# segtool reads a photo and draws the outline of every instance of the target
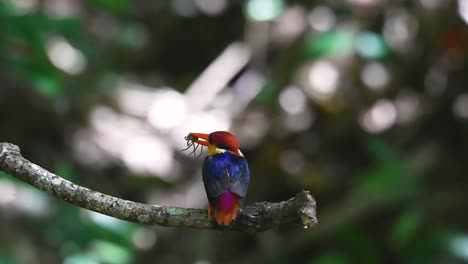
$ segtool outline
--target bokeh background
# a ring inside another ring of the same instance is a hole
[[[468,59],[468,1],[430,0],[331,0],[301,1],[267,0],[230,1],[224,0],[184,0],[162,1],[140,0],[0,0],[0,141],[16,143],[28,159],[76,183],[115,196],[140,202],[187,207],[206,207],[206,200],[201,179],[203,156],[195,158],[180,150],[185,147],[184,136],[189,132],[231,131],[237,135],[251,168],[252,179],[247,202],[285,200],[303,189],[310,190],[317,200],[319,225],[313,230],[305,230],[300,226],[286,226],[259,234],[152,227],[128,223],[75,207],[41,192],[5,174],[0,172],[0,263],[124,264],[129,263],[297,263],[320,264],[358,263],[468,263]]]

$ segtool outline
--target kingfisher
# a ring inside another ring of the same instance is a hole
[[[217,131],[209,134],[199,133],[190,133],[186,138],[189,144],[197,143],[208,148],[208,154],[204,161],[202,171],[203,180],[206,193],[209,202],[208,211],[208,215],[210,218],[213,209],[215,219],[218,225],[228,226],[236,217],[243,204],[247,192],[250,179],[250,175],[248,165],[246,160],[239,148],[239,143],[235,136],[228,132],[224,131]]]

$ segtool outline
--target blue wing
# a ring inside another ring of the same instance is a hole
[[[203,167],[203,180],[208,198],[211,205],[215,204],[217,197],[224,191],[229,190],[242,198],[246,196],[250,179],[249,168],[246,159],[228,152],[225,152],[206,157]]]

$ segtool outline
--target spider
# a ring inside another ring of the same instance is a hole
[[[182,152],[188,150],[192,147],[193,147],[193,152],[192,150],[189,154],[189,156],[193,154],[194,157],[197,158],[202,155],[203,148],[204,147],[194,141],[198,139],[198,138],[190,134],[186,136],[184,138],[187,142],[187,148],[181,150]],[[201,146],[200,151],[201,152],[197,155],[196,153],[197,149]]]

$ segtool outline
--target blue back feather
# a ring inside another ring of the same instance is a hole
[[[211,205],[221,193],[228,190],[238,195],[242,198],[246,195],[250,178],[249,170],[247,162],[245,158],[228,152],[207,156],[203,165],[203,180],[208,198]]]

